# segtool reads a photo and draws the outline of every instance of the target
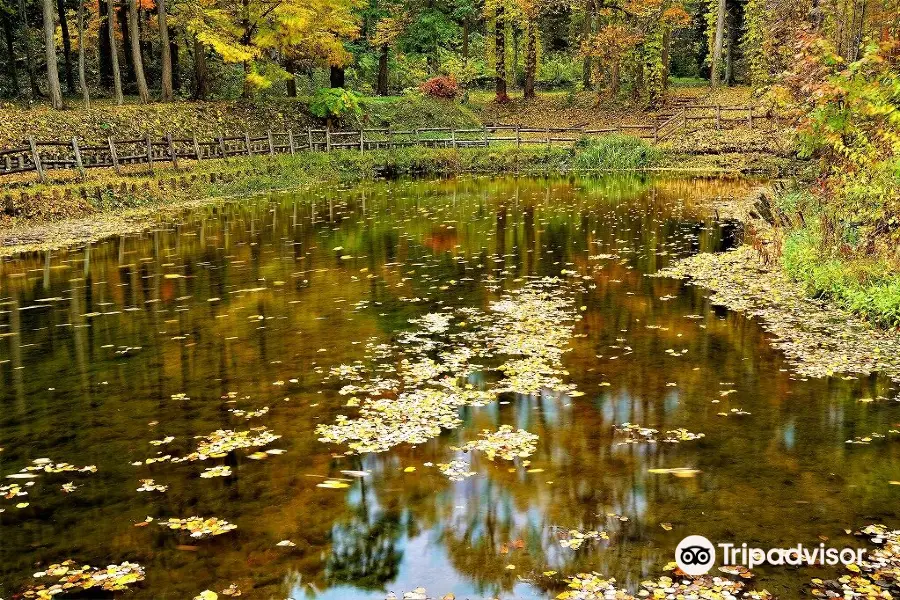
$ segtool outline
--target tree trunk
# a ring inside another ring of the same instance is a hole
[[[330,66],[330,88],[341,88],[345,87],[345,71],[343,67]]]
[[[180,91],[181,87],[180,52],[177,38],[171,37],[169,46],[170,48],[170,59],[172,67],[172,80],[173,94]]]
[[[85,0],[79,0],[79,4],[77,14],[77,24],[79,48],[78,55],[78,75],[84,103],[86,109],[90,109],[90,96],[86,78],[85,64],[84,23],[84,18],[85,8],[84,4]]]
[[[341,67],[331,66],[329,75],[330,83],[330,87],[335,88],[343,88],[345,85],[345,70]]]
[[[206,100],[209,91],[208,72],[206,58],[206,47],[194,36],[194,54],[195,80],[194,99],[199,100]]]
[[[512,35],[513,57],[512,67],[509,73],[508,79],[511,83],[514,89],[518,84],[519,61],[520,57],[519,48],[520,31],[518,27],[513,26],[511,31]]]
[[[118,57],[118,52],[115,33],[116,14],[115,7],[115,0],[107,0],[107,18],[110,54],[111,73],[113,82],[115,103],[118,105],[123,105],[123,98],[121,74]]]
[[[718,5],[716,25],[714,40],[713,55],[711,69],[711,85],[714,89],[718,87],[720,83],[720,67],[722,59],[722,54],[724,38],[726,0],[718,0]]]
[[[119,27],[121,33],[123,54],[120,55],[120,59],[124,58],[124,66],[124,70],[122,71],[123,81],[128,84],[135,83],[134,64],[133,66],[132,54],[129,49],[130,29],[128,19],[127,0],[121,0],[123,3],[116,9],[116,15]],[[113,3],[116,0],[108,0]]]
[[[42,96],[35,68],[35,60],[31,37],[31,30],[27,21],[27,14],[24,0],[19,0],[18,7],[23,34],[23,40],[25,48],[26,60],[26,67],[30,83],[32,98],[38,98]]]
[[[52,107],[56,109],[60,109],[64,108],[58,71],[55,34],[55,21],[54,8],[52,0],[42,0],[43,26],[48,84],[48,91],[50,98]]]
[[[108,17],[108,0],[99,0],[98,5],[99,28],[98,35],[98,56],[100,79],[101,86],[108,87],[112,85],[112,68],[111,64]]]
[[[462,55],[464,67],[468,63],[469,55],[470,21],[470,17],[467,15],[464,19],[463,26]]]
[[[131,53],[138,93],[141,103],[149,103],[149,92],[144,72],[140,44],[140,37],[138,21],[137,4],[136,0],[128,0],[128,13]]]
[[[527,23],[526,40],[525,75],[524,88],[524,99],[535,99],[535,85],[537,65],[537,20],[531,17]]]
[[[388,45],[382,45],[379,57],[379,65],[377,83],[377,95],[382,96],[388,96],[388,69],[389,49]]]
[[[506,59],[505,54],[506,50],[505,29],[505,13],[504,8],[501,4],[496,10],[495,29],[495,102],[508,102],[509,98],[507,90],[506,69]]]
[[[286,92],[288,97],[295,98],[297,97],[298,93],[296,78],[296,75],[292,72],[290,78],[286,80]]]
[[[670,62],[671,40],[672,37],[670,28],[666,27],[663,34],[661,54],[662,70],[661,76],[662,78],[662,86],[663,92],[668,89],[670,72]]]
[[[162,102],[171,102],[174,98],[172,75],[173,75],[172,58],[166,13],[165,0],[156,0],[158,17],[162,67],[161,78]]]
[[[62,38],[64,55],[64,69],[67,89],[69,93],[74,93],[75,89],[71,52],[71,38],[66,13],[66,9],[64,0],[57,0],[57,8]]]
[[[592,35],[592,20],[593,0],[587,0],[585,6],[585,11],[582,32],[582,39],[583,43],[587,43]],[[586,91],[592,89],[592,56],[585,54],[583,59],[582,78],[583,87]]]
[[[9,61],[8,63],[9,75],[15,95],[19,93],[19,86],[14,47],[14,34],[8,13],[4,11],[0,11],[0,21],[1,19],[4,32],[5,43]]]

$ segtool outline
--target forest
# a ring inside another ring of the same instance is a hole
[[[626,102],[648,107],[661,103],[670,84],[708,81],[712,87],[745,83],[759,90],[800,77],[820,82],[824,72],[796,72],[798,52],[828,62],[835,58],[847,66],[859,60],[871,44],[895,44],[900,23],[900,9],[896,0],[846,0],[799,2],[778,0],[430,0],[421,3],[407,0],[128,0],[3,0],[0,9],[4,45],[0,59],[0,96],[20,101],[46,102],[59,109],[103,96],[120,105],[127,95],[142,103],[180,99],[251,98],[269,95],[329,99],[327,89],[344,88],[351,94],[389,96],[415,90],[431,79],[431,94],[453,96],[469,90],[492,89],[497,102],[505,102],[514,88],[528,100],[541,90],[596,90],[600,102]],[[896,50],[882,50],[890,61]]]

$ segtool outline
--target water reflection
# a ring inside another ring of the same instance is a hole
[[[543,597],[559,589],[561,579],[540,574],[597,570],[633,585],[669,561],[676,542],[688,533],[774,546],[838,539],[844,529],[875,521],[896,522],[900,456],[896,443],[848,447],[843,441],[900,423],[896,407],[855,402],[885,391],[881,379],[801,381],[791,375],[753,322],[709,305],[702,290],[647,276],[681,255],[725,249],[741,236],[734,224],[715,222],[701,201],[712,196],[738,194],[750,184],[729,180],[611,177],[598,179],[467,179],[432,182],[393,182],[284,194],[198,209],[146,232],[67,251],[20,256],[0,262],[0,474],[13,473],[38,458],[99,466],[95,475],[43,474],[28,491],[29,506],[17,510],[18,499],[0,499],[0,596],[8,597],[28,581],[38,565],[69,558],[100,566],[129,559],[147,567],[147,581],[135,588],[135,598],[187,598],[236,583],[247,598],[377,598],[422,586],[435,595]],[[558,275],[565,270],[583,273],[590,287],[577,301],[586,307],[564,364],[583,397],[547,392],[461,410],[464,426],[422,446],[351,458],[316,440],[315,427],[349,411],[336,381],[324,380],[329,368],[361,359],[365,341],[387,343],[415,317],[447,307],[483,307],[530,275]],[[232,477],[201,480],[202,463],[131,465],[161,452],[188,453],[198,437],[220,428],[242,430],[264,424],[279,435],[284,454],[256,462],[241,452],[228,456]],[[531,471],[473,456],[473,478],[454,483],[423,464],[446,462],[479,430],[510,424],[540,435]],[[162,528],[132,526],[148,517],[217,516],[239,525],[235,533],[193,543]],[[707,434],[699,443],[617,446],[611,425],[628,421],[665,429],[684,427]],[[792,598],[810,573],[771,569],[760,572],[761,585]],[[612,539],[573,551],[559,546],[559,529],[605,529]],[[685,466],[702,471],[690,480],[649,473],[649,469]],[[136,493],[141,478],[170,486],[164,494]],[[348,490],[316,488],[325,476],[348,479]],[[263,417],[247,420],[228,411],[271,408]],[[370,470],[365,478],[346,477],[341,470]],[[59,490],[68,480],[82,486],[70,495]],[[167,436],[176,438],[162,449],[148,444]],[[751,414],[720,417],[734,408]]]

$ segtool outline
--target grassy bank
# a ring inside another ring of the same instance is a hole
[[[121,139],[139,139],[149,134],[157,138],[169,133],[178,136],[195,135],[199,138],[250,132],[298,130],[309,126],[320,127],[325,122],[309,114],[309,98],[257,99],[252,102],[230,101],[188,102],[116,105],[107,100],[95,101],[90,109],[79,107],[64,111],[54,110],[46,106],[33,106],[9,103],[0,105],[0,148],[17,146],[31,135],[40,140],[68,140],[74,136],[87,143],[102,143],[109,136]],[[480,120],[470,109],[460,103],[420,96],[365,99],[360,115],[351,117],[348,126],[410,128],[425,127],[465,127],[480,126]]]
[[[887,237],[884,232],[866,232],[865,222],[855,218],[846,206],[825,200],[810,187],[802,184],[775,192],[773,203],[773,210],[781,244],[781,265],[788,276],[803,287],[807,294],[814,297],[826,299],[851,311],[880,327],[900,327],[900,264],[895,246],[885,242]]]

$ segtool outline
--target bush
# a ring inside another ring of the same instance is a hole
[[[420,86],[420,90],[424,95],[437,98],[452,99],[456,98],[459,92],[459,87],[456,78],[453,75],[434,77],[423,82]]]
[[[320,118],[342,118],[349,115],[359,115],[361,111],[359,94],[343,88],[320,88],[313,97],[310,103],[310,112],[314,115]]]
[[[659,158],[659,151],[644,141],[635,137],[619,135],[609,135],[604,137],[594,138],[583,138],[575,144],[575,167],[583,169],[638,169],[652,166]]]

